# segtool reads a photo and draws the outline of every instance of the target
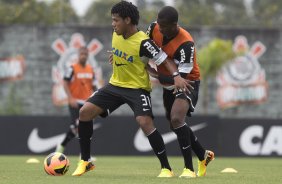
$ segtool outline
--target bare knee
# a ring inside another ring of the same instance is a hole
[[[183,125],[184,123],[184,122],[183,118],[175,115],[171,115],[171,124],[172,128],[177,128]]]
[[[137,121],[140,127],[146,135],[148,135],[155,129],[152,118],[149,116],[138,116],[137,118],[136,116],[136,121]]]
[[[92,104],[90,104],[86,102],[82,107],[79,112],[79,120],[82,121],[90,121],[97,117],[98,115],[102,113],[102,109]]]

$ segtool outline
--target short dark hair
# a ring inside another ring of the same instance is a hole
[[[111,14],[117,14],[124,19],[127,17],[129,17],[131,19],[131,23],[134,25],[138,25],[139,19],[139,12],[136,6],[134,5],[130,2],[125,1],[121,1],[113,6],[111,10]]]
[[[178,14],[177,10],[173,7],[169,6],[167,6],[163,7],[159,12],[158,15],[158,19],[165,19],[167,22],[172,23],[177,23],[178,21]]]

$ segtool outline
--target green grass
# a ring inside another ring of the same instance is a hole
[[[73,183],[78,184],[149,184],[163,184],[167,183],[172,184],[184,183],[195,184],[278,184],[282,184],[282,174],[281,170],[282,166],[282,162],[281,158],[221,158],[217,157],[208,167],[208,172],[206,177],[191,179],[181,179],[177,177],[182,171],[183,162],[181,157],[169,157],[170,162],[176,176],[176,177],[165,179],[156,177],[159,173],[160,170],[158,160],[154,157],[139,157],[141,156],[121,157],[97,156],[96,169],[80,177],[72,177],[71,174],[75,169],[78,157],[69,157],[71,164],[70,169],[65,176],[49,176],[44,172],[43,165],[44,156],[0,156],[0,184],[36,184],[47,183],[69,184]],[[237,170],[238,174],[230,173],[221,173],[220,171],[227,167],[231,167]],[[26,164],[26,160],[32,157],[36,158],[40,160],[40,164]],[[194,168],[197,169],[197,163],[195,158],[194,161]]]

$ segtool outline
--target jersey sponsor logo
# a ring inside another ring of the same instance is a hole
[[[191,48],[191,52],[190,63],[193,63],[194,59],[194,55],[195,47],[193,45]]]
[[[60,57],[56,65],[52,67],[52,79],[54,84],[52,91],[52,96],[53,104],[59,106],[65,105],[68,103],[67,96],[64,90],[63,85],[63,78],[64,74],[73,63],[77,61],[78,57],[78,49],[83,46],[87,47],[89,52],[88,63],[94,68],[95,72],[95,84],[98,89],[102,87],[104,83],[102,72],[102,69],[96,61],[95,56],[103,49],[103,45],[98,39],[94,38],[87,44],[84,39],[83,35],[79,33],[74,33],[71,37],[70,43],[68,44],[60,38],[56,39],[52,44],[52,48]],[[72,74],[70,73],[69,77]],[[72,70],[69,71],[72,72]]]
[[[151,32],[151,28],[152,30],[151,26],[149,26],[146,32],[147,35],[149,36]]]
[[[143,152],[147,152],[152,150],[152,148],[149,143],[148,138],[144,135],[143,131],[139,128],[139,129],[136,134],[134,138],[134,146],[138,151]],[[161,135],[163,138],[165,144],[167,144],[176,140],[177,140],[177,137],[175,133],[173,132],[169,132]],[[208,126],[207,123],[199,123],[201,124],[194,125],[190,127],[192,130],[193,131],[197,131],[202,129]]]
[[[217,75],[218,90],[217,91],[217,102],[220,108],[225,108],[237,106],[241,104],[252,103],[258,104],[266,101],[268,94],[268,84],[266,80],[265,71],[258,62],[258,58],[265,52],[266,48],[261,42],[257,41],[253,45],[250,49],[246,37],[242,36],[236,37],[233,47],[234,52],[239,54],[239,56],[230,61],[227,65],[225,65]]]
[[[115,48],[112,48],[112,53],[118,57],[123,59],[127,61],[132,63],[133,61],[133,56],[127,54],[127,53]]]
[[[29,135],[27,143],[29,150],[35,153],[40,153],[45,152],[56,147],[58,144],[62,142],[66,135],[65,133],[60,134],[49,137],[43,138],[39,136],[39,132],[38,128],[34,128]],[[97,129],[101,127],[101,123],[98,123],[93,125],[93,130]]]
[[[93,77],[94,76],[90,73],[77,73],[77,78],[82,79],[92,79]]]
[[[266,130],[263,126],[257,125],[253,125],[248,127],[241,133],[239,140],[239,144],[240,148],[245,154],[254,156],[255,155],[261,155],[265,156],[270,155],[274,153],[278,155],[282,155],[282,126],[271,126],[269,130],[267,132]]]
[[[186,57],[184,49],[181,49],[180,51],[181,59],[180,63],[183,63],[185,61]]]
[[[155,57],[159,52],[149,41],[147,41],[143,44],[144,48],[145,46],[146,48],[152,55],[153,56]]]

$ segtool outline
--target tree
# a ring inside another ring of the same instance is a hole
[[[84,21],[86,24],[95,25],[111,25],[111,14],[110,12],[113,5],[119,1],[115,0],[108,0],[106,1],[102,0],[98,0],[94,2],[93,2],[89,9],[87,11],[84,17]]]
[[[210,4],[197,0],[193,0],[185,1],[187,0],[183,0],[181,1],[177,1],[176,4],[176,8],[178,9],[179,15],[179,23],[183,25],[195,26],[200,25],[212,25],[215,23],[216,13],[214,9]]]
[[[230,61],[231,59],[235,57],[235,55],[232,49],[232,45],[233,45],[232,41],[224,40],[217,38],[216,38],[211,41],[205,46],[200,49],[198,53],[198,63],[200,68],[201,74],[201,78],[203,94],[203,105],[205,115],[207,112],[208,103],[209,99],[208,80],[209,79],[213,78],[226,62]]]
[[[11,2],[1,0],[0,3],[0,22],[3,24],[36,24],[51,25],[61,23],[78,23],[78,18],[73,9],[68,1],[64,0],[65,1],[57,0],[49,4],[44,3],[46,2],[38,2],[35,0],[25,0],[22,4],[15,0]]]
[[[266,0],[256,0],[254,4],[253,2],[254,16],[257,21],[256,20],[256,24],[260,26],[263,25],[269,27],[277,26],[281,26],[282,24],[282,1],[272,0],[264,1]]]

